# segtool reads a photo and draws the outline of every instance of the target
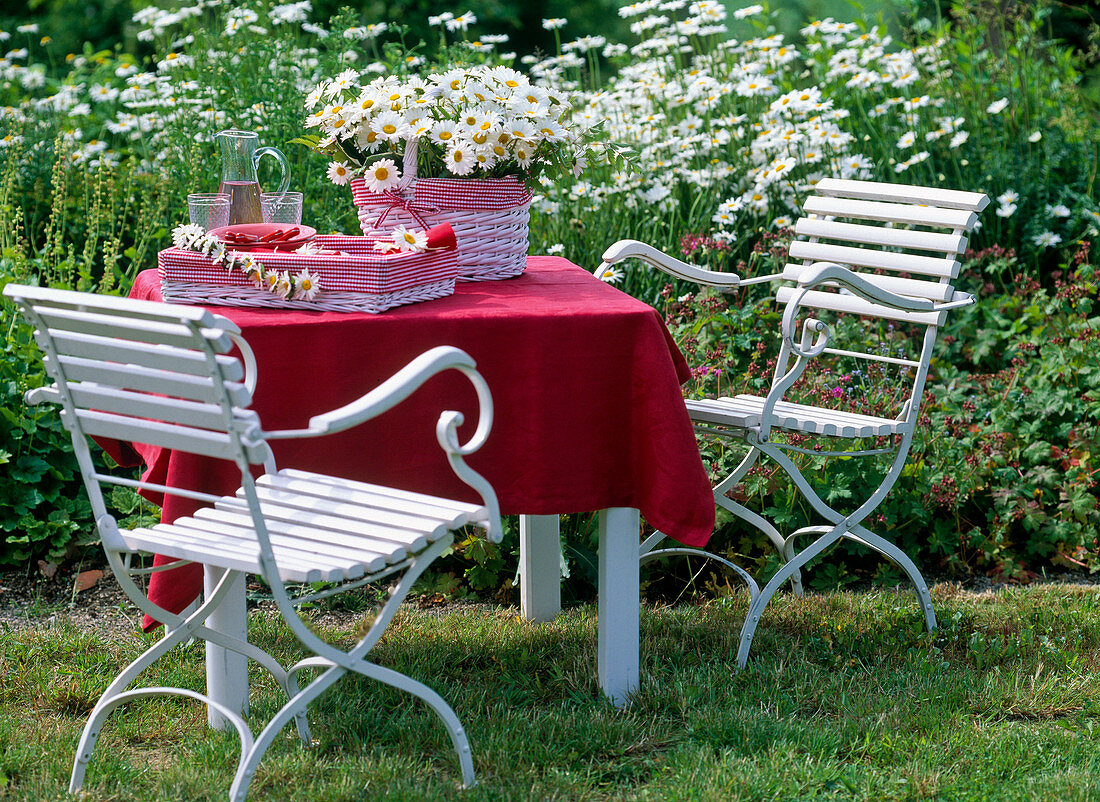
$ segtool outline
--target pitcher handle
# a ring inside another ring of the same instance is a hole
[[[265,155],[270,155],[276,158],[280,165],[281,172],[280,183],[278,189],[274,191],[279,194],[286,192],[289,184],[289,170],[288,163],[283,153],[275,147],[266,146],[257,149],[254,154],[253,159],[254,168],[258,168],[258,164],[261,157]]]

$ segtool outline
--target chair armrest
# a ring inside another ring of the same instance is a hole
[[[809,267],[799,278],[797,286],[808,289],[821,284],[837,284],[868,301],[904,311],[919,312],[937,312],[974,303],[974,298],[971,294],[955,291],[953,300],[945,303],[937,303],[927,299],[910,297],[891,292],[882,288],[846,267],[833,262],[818,262]]]
[[[644,243],[634,240],[620,240],[609,247],[602,256],[603,264],[593,273],[598,277],[611,265],[626,259],[635,258],[674,276],[704,285],[721,288],[736,288],[743,282],[738,274],[713,271],[688,264]]]

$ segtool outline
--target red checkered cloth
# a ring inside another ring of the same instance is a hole
[[[354,202],[357,206],[399,207],[426,217],[443,210],[462,211],[504,211],[523,206],[531,201],[531,193],[514,175],[495,179],[419,178],[414,181],[410,192],[399,193],[394,191],[379,193],[370,192],[362,178],[352,179],[350,183]]]
[[[253,251],[248,253],[267,269],[287,271],[296,276],[305,268],[316,277],[322,290],[357,292],[372,294],[391,293],[430,283],[454,279],[458,273],[454,232],[448,223],[431,229],[428,233],[429,250],[383,254],[375,249],[375,243],[388,238],[336,235],[319,235],[311,242],[311,246],[342,255],[301,254],[294,252]],[[158,253],[158,267],[162,281],[179,282],[198,282],[224,286],[251,286],[252,282],[238,269],[231,273],[203,254],[172,247]]]

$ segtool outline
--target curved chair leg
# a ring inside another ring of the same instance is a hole
[[[347,672],[343,666],[330,666],[330,668],[319,676],[286,703],[270,720],[255,740],[247,754],[243,755],[231,786],[229,797],[232,802],[244,802],[253,776],[263,756],[280,731],[291,720],[304,716],[309,704]]]
[[[463,778],[463,788],[473,788],[476,784],[472,758],[472,753],[467,737],[459,719],[453,710],[439,694],[424,684],[391,669],[361,661],[350,668],[358,673],[407,692],[421,699],[432,709],[441,720],[446,728],[454,749],[458,755]]]
[[[798,553],[777,572],[761,591],[759,595],[749,608],[742,628],[737,657],[738,668],[744,668],[747,662],[752,640],[762,612],[779,587],[804,565],[842,537],[844,530],[844,525],[838,525],[829,533],[823,536]]]
[[[70,792],[75,793],[81,786],[103,722],[119,703],[125,689],[144,671],[177,645],[191,639],[195,631],[202,627],[202,623],[227,596],[230,584],[226,579],[232,574],[228,572],[210,597],[185,619],[171,614],[173,629],[124,668],[108,686],[98,700],[83,729],[70,781]],[[117,552],[107,551],[107,555],[121,588],[145,611],[161,609],[147,599],[125,571]],[[183,695],[195,694],[184,689],[171,689]],[[167,693],[169,689],[160,689],[160,693]]]
[[[764,452],[753,444],[749,452],[734,470],[713,488],[713,493],[716,504],[759,530],[771,541],[782,558],[787,559],[784,549],[786,541],[776,527],[760,515],[726,496],[726,492],[740,482]],[[795,572],[791,578],[792,592],[799,596],[803,595],[803,590],[800,572]]]
[[[844,536],[866,545],[881,554],[904,571],[912,583],[926,621],[927,628],[930,633],[935,631],[938,626],[928,586],[919,570],[910,558],[899,547],[861,526],[856,526]]]
[[[743,568],[717,554],[701,549],[688,547],[678,548],[674,548],[650,550],[640,556],[639,564],[643,564],[658,556],[674,555],[689,556],[699,556],[714,560],[724,565],[736,573],[746,585],[750,594],[750,603],[756,599],[760,592],[758,584]]]
[[[183,688],[159,687],[137,689],[116,694],[97,705],[85,726],[79,742],[68,792],[76,794],[82,786],[86,771],[104,722],[117,707],[133,699],[147,698],[155,696],[176,695],[195,699],[213,708],[234,726],[241,741],[241,754],[239,766],[243,766],[246,757],[254,745],[251,732],[240,715],[203,694]]]

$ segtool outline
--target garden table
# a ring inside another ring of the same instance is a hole
[[[380,315],[230,307],[211,307],[237,323],[256,354],[259,380],[253,404],[267,430],[303,428],[310,416],[355,400],[426,349],[447,343],[471,353],[493,393],[495,417],[488,443],[467,461],[494,485],[503,514],[521,514],[521,605],[525,618],[547,620],[560,610],[558,514],[599,510],[598,667],[600,687],[613,702],[621,704],[638,683],[638,570],[639,510],[649,523],[686,544],[702,545],[715,523],[712,495],[679,387],[691,372],[656,311],[559,257],[534,256],[522,276],[504,281],[460,283],[452,297],[395,308]],[[272,441],[278,464],[473,501],[469,488],[455,477],[435,439],[435,422],[442,409],[459,409],[471,423],[477,419],[475,393],[459,376],[443,374],[431,379],[402,405],[357,428],[330,437]],[[139,444],[107,444],[121,463],[145,463],[146,480],[218,493],[232,493],[239,483],[238,468],[228,463]],[[244,660],[208,646],[208,692],[240,710],[248,697]],[[202,567],[193,565],[152,575],[149,595],[156,603],[176,612],[194,600],[202,581]],[[152,269],[139,274],[130,297],[160,301],[159,274]],[[161,500],[163,522],[192,513],[195,502],[175,496]],[[234,620],[211,619],[211,625],[244,632],[244,579]]]

